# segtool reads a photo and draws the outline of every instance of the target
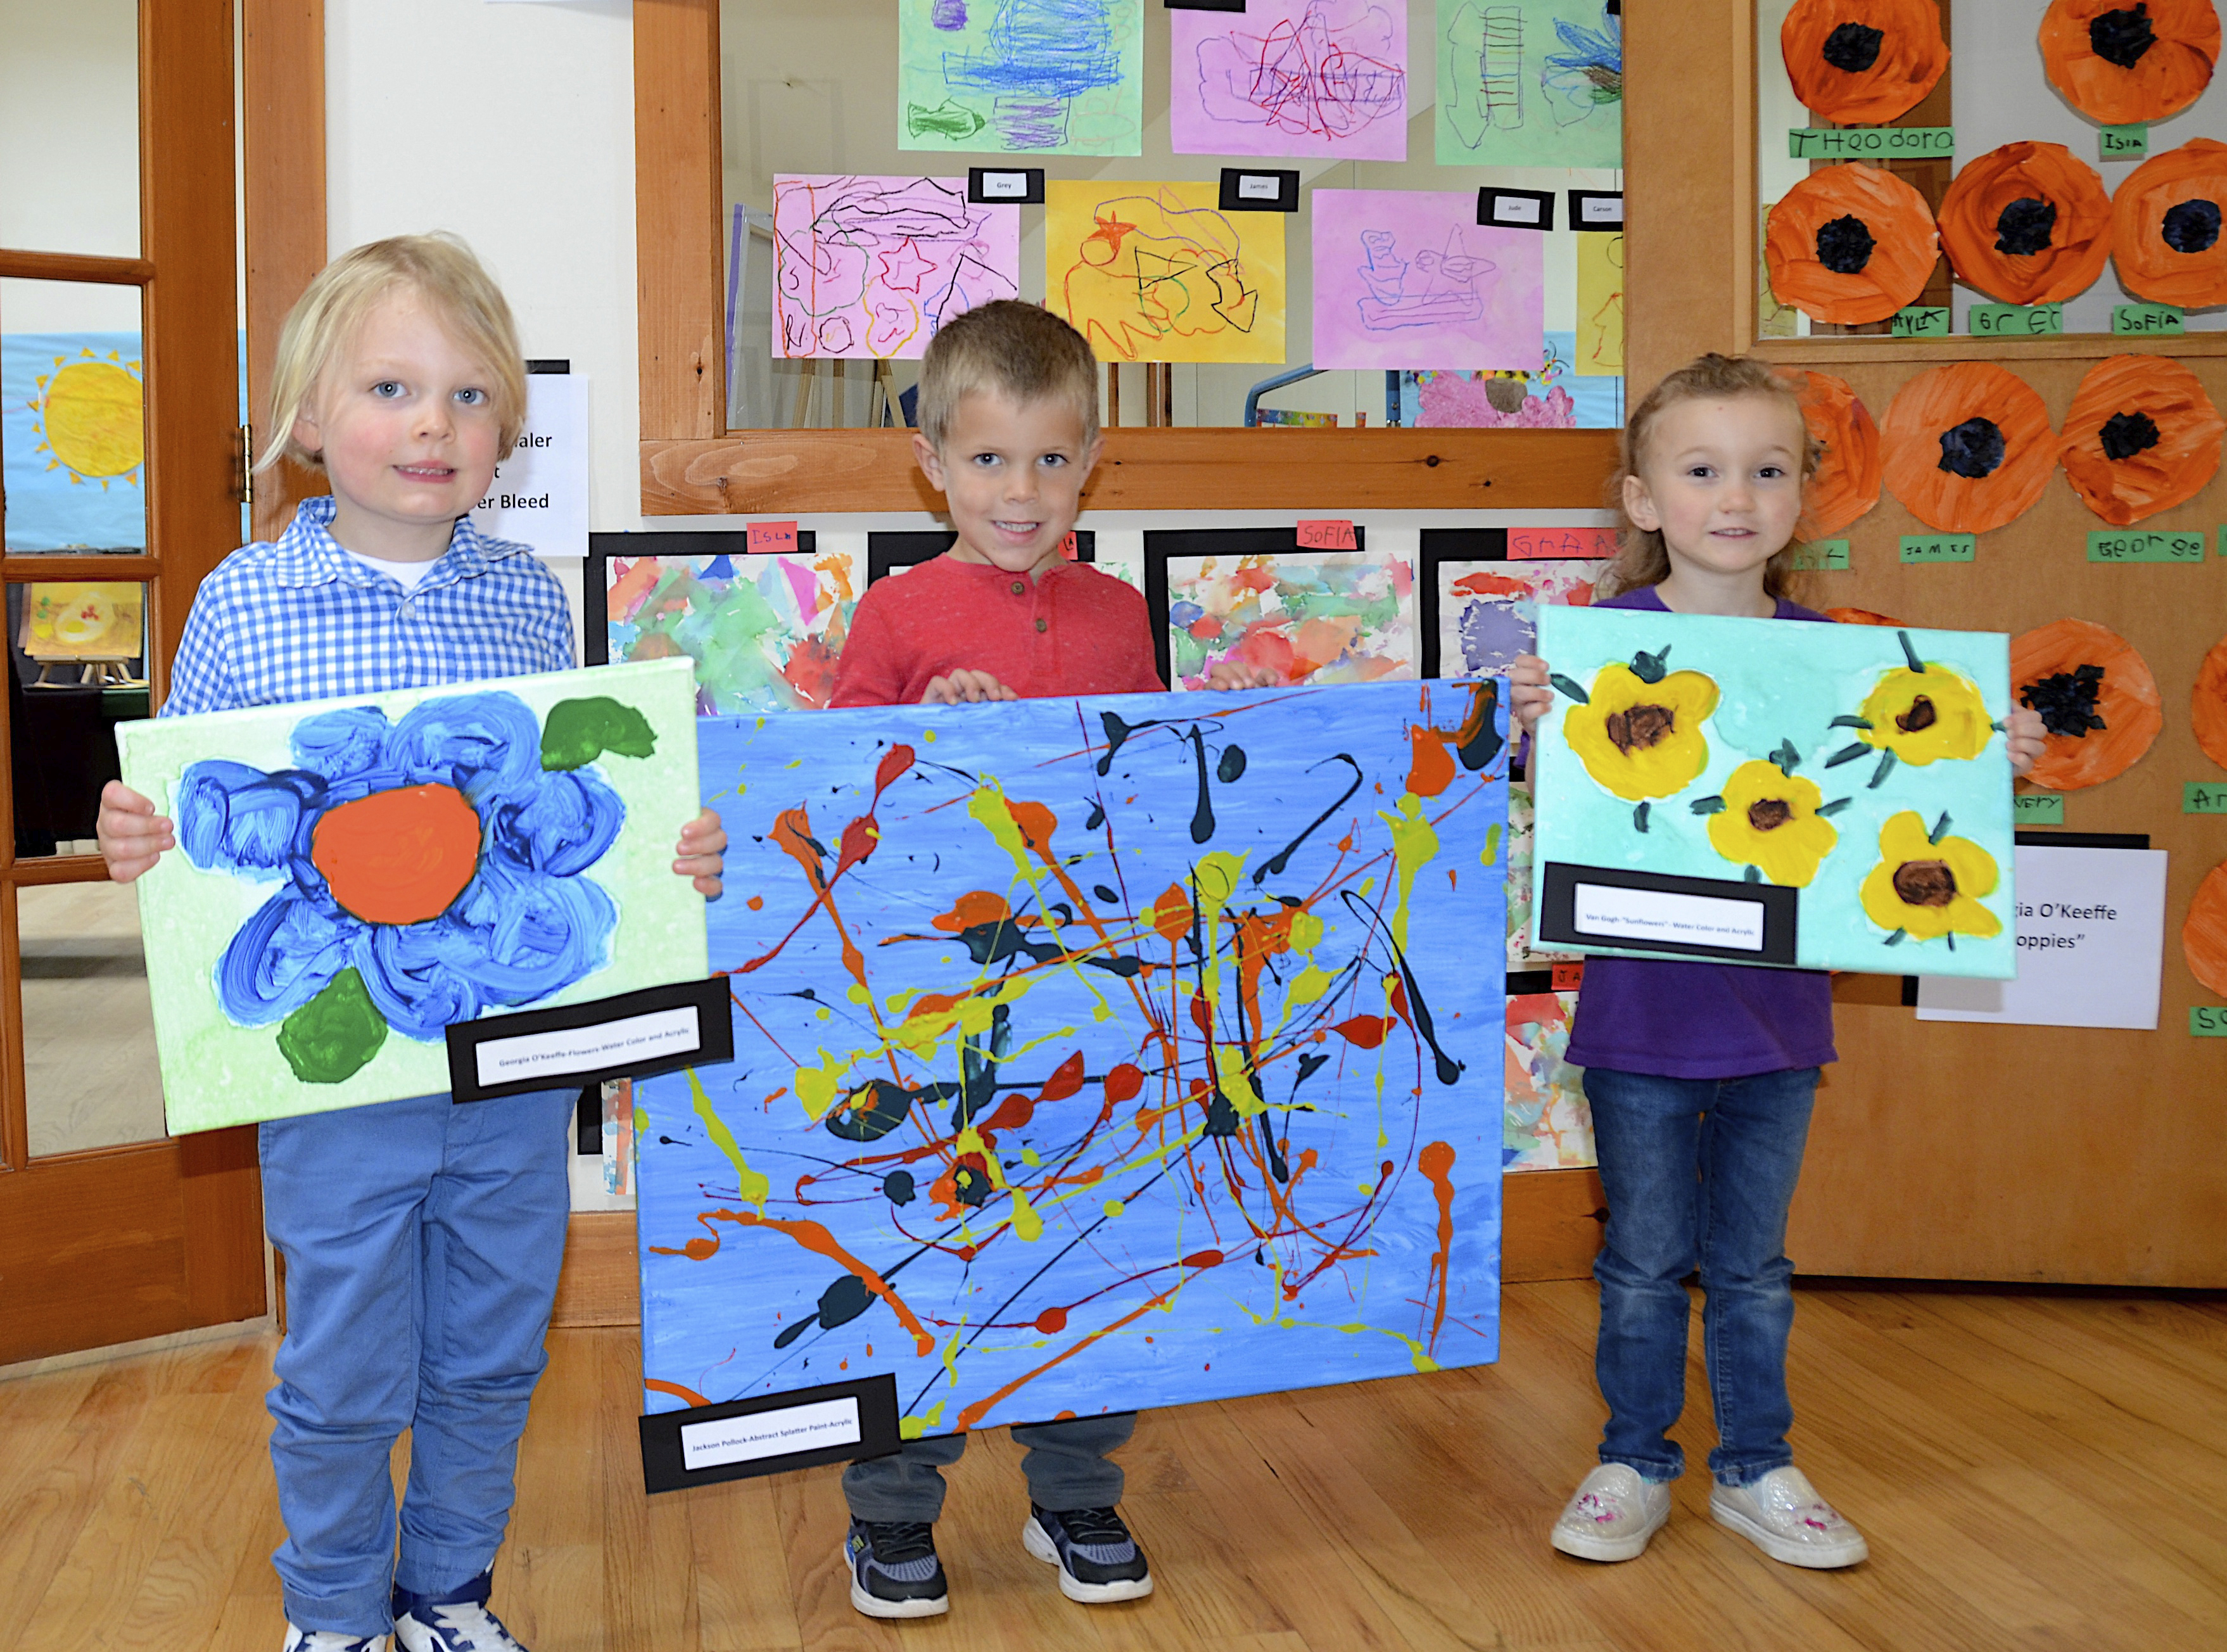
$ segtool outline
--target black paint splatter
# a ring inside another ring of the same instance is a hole
[[[1268,875],[1280,875],[1286,868],[1292,855],[1311,835],[1328,820],[1361,788],[1365,778],[1361,766],[1350,754],[1338,753],[1310,766],[1310,771],[1330,762],[1343,762],[1354,770],[1354,781],[1343,794],[1303,831],[1255,872],[1254,880],[1257,887]]]

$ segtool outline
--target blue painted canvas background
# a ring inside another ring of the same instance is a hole
[[[894,1371],[908,1434],[1189,1401],[1481,1362],[1496,1356],[1503,1010],[1505,711],[1465,686],[1408,682],[1241,696],[1205,693],[801,713],[699,722],[704,791],[729,831],[725,897],[711,908],[711,958],[737,1000],[735,1062],[636,1085],[646,1403],[654,1412]]]

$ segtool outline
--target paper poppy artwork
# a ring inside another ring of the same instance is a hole
[[[2191,729],[2202,752],[2222,769],[2227,769],[2227,637],[2209,650],[2198,670],[2191,698]]]
[[[1937,214],[1941,246],[1960,281],[2003,303],[2025,306],[2059,303],[2082,294],[2100,277],[2111,250],[2111,201],[2096,170],[2061,144],[2024,141],[2004,144],[1963,164],[1952,181]]]
[[[2227,998],[2227,862],[2213,867],[2200,883],[2182,928],[2183,954],[2192,975],[2211,992]]]
[[[1918,520],[1938,531],[1978,533],[2002,526],[2034,505],[2057,467],[2058,443],[2042,399],[2023,379],[1988,361],[1961,361],[1917,374],[1897,392],[1881,424],[1884,486]]]
[[[1784,65],[1797,99],[1816,118],[1841,124],[1878,124],[1893,122],[1924,99],[1945,73],[1951,58],[1935,0],[1795,0],[1781,27],[1780,45]]]
[[[2045,726],[2045,749],[2026,777],[2034,787],[2055,793],[2082,789],[2116,778],[2146,754],[2163,728],[2160,692],[2146,660],[2127,641],[2100,623],[2067,617],[2020,635],[2011,647],[2012,686],[2020,704],[2041,714]]]
[[[2193,309],[2227,303],[2227,244],[2222,241],[2223,208],[2227,208],[2227,144],[2199,137],[2145,161],[2121,182],[2113,194],[2112,252],[2119,278],[2129,292],[2150,302]]]
[[[449,1091],[448,1026],[510,1010],[577,1003],[705,975],[705,900],[671,870],[674,839],[698,811],[692,675],[682,660],[118,724],[123,779],[175,822],[177,845],[137,882],[143,928],[170,938],[147,960],[169,1128],[174,1134]]]
[[[728,828],[727,896],[711,909],[711,955],[737,1005],[733,1063],[636,1081],[645,1403],[655,1413],[892,1375],[905,1438],[1472,1365],[1496,1358],[1505,1000],[1501,972],[1477,968],[1476,937],[1499,932],[1508,723],[1496,686],[1409,683],[1256,694],[1142,695],[705,721],[703,782]]]
[[[2008,638],[1994,634],[1799,623],[1596,607],[1542,609],[1539,641],[1556,694],[1536,733],[1533,945],[1546,947],[1881,973],[1926,973],[2005,979],[2014,973],[2011,769],[2002,724],[2013,708]]]
[[[603,579],[604,629],[603,663],[685,656],[695,664],[699,711],[705,715],[734,715],[754,711],[823,707],[828,701],[858,592],[853,558],[839,552],[820,556],[785,553],[613,557],[590,562],[587,577]]]
[[[1770,210],[1766,222],[1764,253],[1771,290],[1781,303],[1793,305],[1819,322],[1855,324],[1885,320],[1918,300],[1933,273],[1938,252],[1935,219],[1922,194],[1898,176],[1881,168],[1851,163],[1818,169],[1790,187]]]
[[[1807,433],[1818,450],[1818,464],[1803,488],[1805,526],[1813,538],[1827,538],[1840,534],[1877,505],[1881,488],[1881,462],[1879,429],[1870,412],[1844,379],[1823,371],[1784,367],[1775,370],[1797,388]]]
[[[2212,0],[2052,0],[2039,29],[2039,47],[2047,79],[2073,107],[2100,124],[2122,125],[2160,122],[2192,105],[2209,86],[2222,43],[2221,26]]]
[[[2179,362],[2154,355],[2122,355],[2099,362],[2084,374],[2065,419],[2060,459],[2072,488],[2097,516],[2119,526],[2135,523],[2195,497],[2217,473],[2227,426],[2194,373]]]

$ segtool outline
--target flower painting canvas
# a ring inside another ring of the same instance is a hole
[[[177,845],[138,881],[143,928],[165,940],[147,956],[167,1119],[173,1134],[448,1091],[447,1027],[516,1009],[578,1003],[705,974],[705,902],[669,868],[679,829],[697,812],[694,691],[689,661],[679,660],[119,724],[123,779],[175,822]]]
[[[1557,692],[1538,729],[1533,940],[1540,947],[1867,973],[2010,978],[2015,972],[2011,768],[2002,724],[2013,708],[2005,635],[1547,606],[1539,609],[1538,641]]]
[[[1477,969],[1475,940],[1501,925],[1507,723],[1497,685],[1407,684],[860,710],[703,723],[704,788],[728,827],[727,896],[712,911],[712,957],[736,1003],[734,1062],[635,1084],[646,1406],[657,1414],[891,1376],[906,1437],[1475,1364],[1496,1358],[1505,1006],[1500,971]]]

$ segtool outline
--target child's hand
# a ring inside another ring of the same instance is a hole
[[[676,874],[692,878],[694,888],[707,899],[718,899],[722,893],[723,854],[728,840],[717,812],[707,807],[681,829],[673,868]]]
[[[2013,766],[2014,777],[2023,777],[2045,750],[2046,730],[2044,720],[2039,712],[2028,708],[2020,708],[2013,711],[2005,723],[2007,746]]]
[[[1206,686],[1213,690],[1247,690],[1279,686],[1283,680],[1282,674],[1270,667],[1248,665],[1236,660],[1226,660],[1215,663],[1208,673]]]
[[[1513,661],[1508,673],[1510,688],[1510,712],[1523,734],[1528,736],[1534,731],[1537,719],[1552,707],[1554,690],[1550,686],[1548,665],[1540,656],[1526,654]]]
[[[173,822],[155,813],[152,800],[112,780],[102,790],[97,823],[98,841],[110,876],[117,883],[130,883],[152,867],[161,854],[175,847]]]
[[[961,669],[953,671],[948,677],[932,678],[921,703],[926,705],[1013,701],[1021,697],[987,673]]]

